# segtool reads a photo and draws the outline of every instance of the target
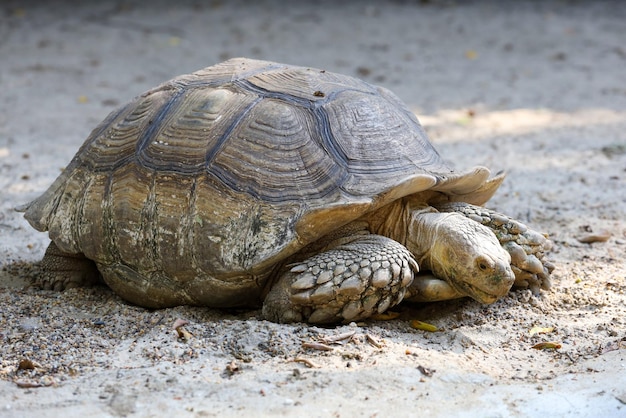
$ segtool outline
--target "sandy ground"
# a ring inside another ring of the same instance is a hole
[[[0,416],[199,416],[492,416],[626,416],[626,6],[620,2],[412,2],[312,2],[288,8],[272,1],[245,2],[151,2],[148,8],[137,2],[8,2],[0,4],[0,408]],[[509,171],[507,181],[489,205],[549,234],[556,245],[549,258],[556,264],[553,290],[536,295],[521,290],[488,307],[469,300],[401,307],[399,319],[328,328],[271,324],[260,319],[259,311],[230,312],[186,307],[154,311],[129,306],[104,287],[58,293],[24,289],[27,276],[49,242],[47,236],[32,229],[13,208],[41,194],[68,162],[93,127],[117,106],[162,81],[237,56],[267,59],[346,73],[392,89],[415,110],[438,149],[458,169],[480,164]],[[354,334],[327,351],[311,350],[301,345],[348,333]],[[409,327],[412,318],[439,326],[439,332],[429,333]],[[558,341],[559,350],[534,350],[533,344]],[[172,327],[177,318],[188,321],[182,339]],[[578,240],[598,235],[604,242],[583,243]],[[530,335],[534,326],[552,330]]]

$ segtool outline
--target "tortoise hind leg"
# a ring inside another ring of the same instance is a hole
[[[457,212],[490,228],[495,234],[503,248],[508,251],[511,257],[511,266],[515,276],[514,286],[531,289],[535,293],[541,289],[549,289],[551,285],[550,275],[555,266],[545,259],[545,253],[551,248],[552,244],[544,235],[529,228],[520,222],[500,213],[482,207],[460,202],[455,202],[436,206],[442,212]]]
[[[397,304],[402,300],[418,269],[417,264],[408,250],[397,242],[382,236],[369,234],[339,239],[326,250],[298,263],[285,272],[274,285],[264,301],[263,314],[266,319],[276,322],[298,322],[303,321],[315,323],[347,322],[364,319],[376,313],[382,313],[388,308]]]
[[[92,286],[102,281],[95,263],[81,254],[69,254],[62,251],[58,248],[54,242],[51,242],[46,251],[43,258],[40,263],[41,273],[34,280],[34,286],[47,290],[51,290],[60,291],[71,288]]]

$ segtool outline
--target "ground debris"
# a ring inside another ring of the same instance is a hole
[[[312,368],[318,368],[318,366],[314,363],[308,359],[300,357],[297,357],[292,360],[293,362],[305,364],[307,367]]]
[[[24,389],[35,388],[46,387],[51,386],[55,384],[55,380],[50,376],[43,376],[37,380],[24,378],[19,378],[14,380],[14,383],[20,388],[26,388]]]
[[[421,365],[419,365],[417,366],[418,372],[419,370],[421,374],[427,377],[432,377],[432,376],[435,372],[435,370],[433,369],[427,368]]]
[[[429,332],[436,332],[440,330],[437,326],[424,322],[417,320],[412,320],[410,323],[411,328],[412,328]]]
[[[325,336],[321,338],[319,340],[325,344],[329,344],[338,343],[342,341],[350,341],[352,338],[356,333],[356,331],[349,331],[347,332],[330,336]]]
[[[365,334],[367,342],[374,346],[375,347],[381,349],[383,346],[379,341],[369,334]]]
[[[236,362],[237,361],[233,360],[227,364],[224,370],[223,376],[227,377],[231,377],[240,372],[241,372],[241,368],[240,367]]]
[[[41,365],[29,359],[25,358],[25,359],[20,360],[18,365],[17,370],[33,370],[37,368],[41,368]]]
[[[530,348],[541,350],[557,350],[561,348],[562,347],[560,343],[556,342],[542,342],[534,345]]]
[[[315,350],[324,351],[331,351],[334,349],[331,346],[323,343],[317,342],[303,342],[302,345],[303,348],[311,349]]]
[[[180,319],[176,319],[176,320],[173,325],[172,328],[177,332],[178,338],[186,342],[190,340],[191,339],[193,335],[183,327],[190,322],[185,320]]]
[[[605,242],[609,240],[612,235],[609,231],[598,231],[600,232],[586,234],[578,237],[577,240],[582,243],[588,243]]]

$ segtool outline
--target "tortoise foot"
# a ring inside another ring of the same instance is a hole
[[[374,314],[383,312],[402,301],[407,288],[411,283],[418,267],[413,257],[404,246],[388,238],[376,235],[365,235],[356,238],[324,252],[318,254],[291,267],[274,286],[266,298],[263,309],[263,314],[267,319],[277,322],[299,322],[322,323],[345,322],[364,319]]]
[[[70,288],[91,286],[101,282],[100,275],[94,262],[86,258],[81,254],[69,254],[62,251],[51,241],[40,264],[42,272],[34,278],[33,286],[46,290],[62,291]]]
[[[428,274],[419,274],[409,287],[405,296],[404,300],[410,302],[433,302],[442,301],[460,298],[467,296],[467,295],[460,293],[444,280],[439,279],[432,275]]]

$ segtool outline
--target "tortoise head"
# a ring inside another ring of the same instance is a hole
[[[417,236],[420,241],[416,247],[426,248],[418,258],[425,267],[431,270],[436,277],[444,280],[460,293],[486,304],[492,303],[508,293],[514,281],[515,277],[510,265],[511,261],[509,253],[501,246],[494,233],[488,228],[458,213],[440,213],[419,214],[420,224],[415,224],[419,232],[409,234],[412,238]]]

